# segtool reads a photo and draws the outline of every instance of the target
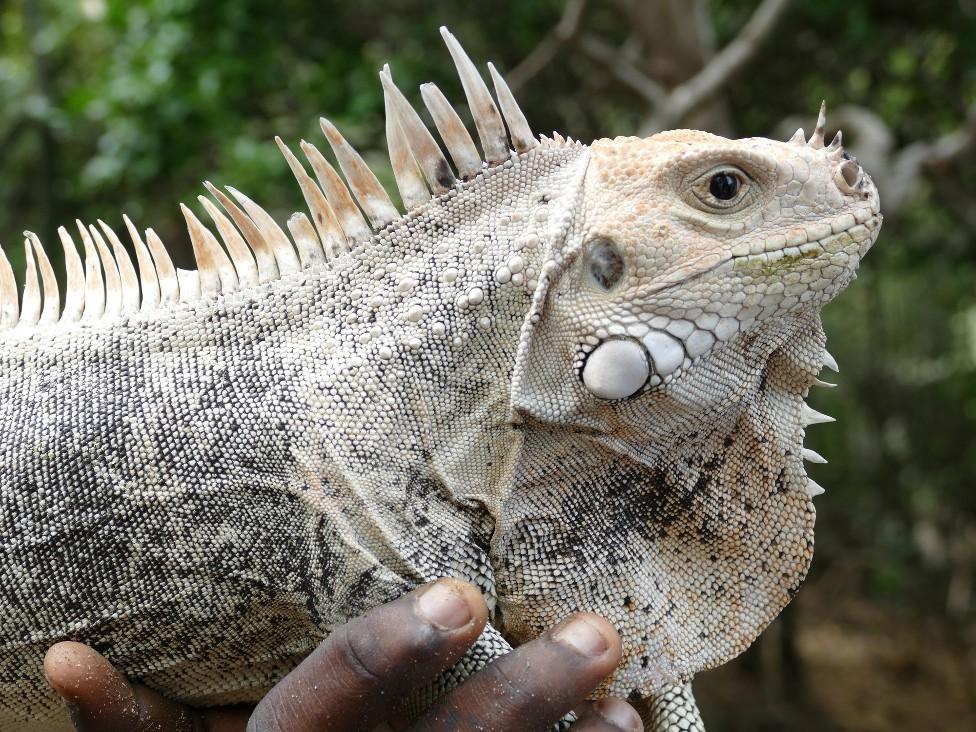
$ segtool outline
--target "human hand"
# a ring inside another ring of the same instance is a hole
[[[389,729],[404,699],[458,661],[479,635],[487,620],[487,609],[478,589],[452,578],[425,585],[336,629],[322,644],[263,698],[256,708],[193,709],[168,700],[149,688],[128,682],[102,655],[79,643],[63,642],[50,648],[43,668],[51,686],[64,698],[77,732],[266,732],[313,732]],[[447,694],[408,729],[412,732],[453,732],[488,729],[505,732],[548,729],[571,708],[583,713],[573,732],[637,732],[643,729],[638,714],[621,699],[608,699],[589,704],[583,699],[618,663],[621,651],[619,637],[607,621],[593,614],[575,614],[539,638],[502,657]]]

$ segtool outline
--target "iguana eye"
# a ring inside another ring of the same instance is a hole
[[[589,278],[597,288],[608,291],[614,288],[622,279],[625,267],[623,257],[615,243],[606,239],[598,239],[590,246],[586,268]]]
[[[747,196],[751,187],[751,180],[741,169],[730,165],[724,165],[709,171],[696,180],[692,185],[692,190],[697,198],[710,209],[727,209],[736,208]]]
[[[732,199],[737,195],[739,188],[739,180],[737,176],[728,172],[721,172],[713,175],[710,181],[709,190],[712,196],[719,200],[727,201]]]

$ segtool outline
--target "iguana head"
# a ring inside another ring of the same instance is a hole
[[[531,574],[511,561],[503,573],[513,634],[528,636],[576,605],[613,619],[625,635],[625,658],[609,688],[614,693],[642,695],[724,661],[744,650],[795,593],[812,559],[813,498],[821,489],[806,478],[802,460],[820,458],[802,446],[805,426],[824,419],[802,401],[822,366],[834,362],[825,350],[819,310],[854,278],[856,267],[877,236],[881,222],[877,189],[837,138],[825,147],[823,111],[809,142],[801,131],[786,143],[759,138],[730,140],[702,132],[679,130],[642,138],[595,141],[580,191],[578,211],[563,240],[554,242],[532,313],[526,321],[512,392],[513,408],[525,426],[527,467],[509,505],[502,532],[505,548],[534,560]],[[566,508],[548,517],[537,496],[555,481],[566,489]],[[547,572],[563,581],[544,589],[535,577]],[[571,554],[573,572],[562,566]]]

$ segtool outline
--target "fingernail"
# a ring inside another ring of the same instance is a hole
[[[633,707],[620,699],[601,699],[593,703],[593,709],[595,713],[614,726],[626,732],[642,732],[644,728],[639,715]]]
[[[585,656],[601,656],[609,647],[607,640],[597,627],[584,618],[576,618],[558,630],[552,635],[555,640],[571,647],[579,653]]]
[[[468,604],[461,594],[444,581],[438,581],[422,593],[418,599],[418,612],[433,625],[443,630],[454,630],[462,627],[471,621],[472,613]]]

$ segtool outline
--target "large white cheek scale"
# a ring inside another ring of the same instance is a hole
[[[619,339],[606,341],[599,345],[587,358],[582,374],[584,386],[595,396],[602,399],[623,399],[631,396],[643,386],[650,374],[648,360],[644,348],[635,341]]]

